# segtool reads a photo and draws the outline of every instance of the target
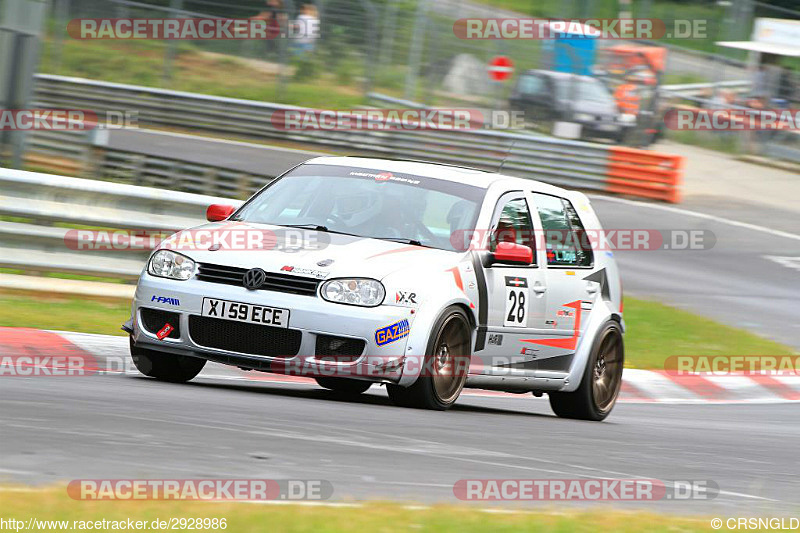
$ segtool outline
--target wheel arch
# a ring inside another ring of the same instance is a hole
[[[477,326],[477,318],[475,314],[475,310],[470,307],[470,303],[463,293],[459,295],[454,295],[436,305],[430,305],[430,302],[420,307],[414,320],[406,347],[406,363],[398,385],[407,387],[413,384],[419,376],[419,370],[422,366],[421,360],[425,355],[430,338],[434,332],[434,328],[438,320],[448,308],[456,307],[463,311],[467,317],[474,337]],[[408,364],[410,359],[416,359],[415,364]]]
[[[608,302],[599,299],[595,304],[590,316],[589,322],[586,327],[578,345],[565,385],[559,390],[562,392],[573,392],[579,387],[581,382],[584,377],[586,364],[595,343],[598,334],[607,322],[614,322],[621,330],[624,334],[624,326],[621,315],[611,308]]]

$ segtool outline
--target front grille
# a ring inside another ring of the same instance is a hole
[[[140,315],[144,329],[153,334],[157,334],[168,322],[174,329],[166,336],[169,338],[180,338],[179,313],[166,311],[158,309],[144,308],[140,309]]]
[[[271,272],[266,272],[266,280],[259,290],[265,290],[312,296],[316,295],[319,280],[311,278]],[[250,269],[204,263],[199,263],[196,278],[202,281],[239,286],[243,286],[243,276]]]
[[[189,315],[189,332],[192,339],[196,344],[201,346],[246,354],[274,357],[291,357],[297,355],[301,344],[302,333],[298,330],[246,323],[221,319]]]
[[[320,359],[325,358],[335,362],[351,362],[356,360],[360,357],[364,350],[366,343],[363,339],[357,339],[326,335],[318,335],[316,341],[316,347],[315,351],[316,357]]]

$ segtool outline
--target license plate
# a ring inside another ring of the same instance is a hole
[[[274,308],[252,304],[208,298],[203,298],[202,316],[278,327],[284,328],[288,328],[290,312],[288,309]]]

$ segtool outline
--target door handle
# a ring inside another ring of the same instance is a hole
[[[591,294],[595,294],[598,290],[598,289],[597,285],[593,282],[587,282],[587,286],[586,289],[587,293]]]
[[[543,294],[547,289],[546,286],[543,285],[537,282],[533,285],[532,289],[535,293],[539,294]]]

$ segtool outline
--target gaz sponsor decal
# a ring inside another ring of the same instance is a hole
[[[418,299],[416,292],[406,291],[396,291],[396,295],[395,300],[398,305],[410,307],[416,307],[418,303],[417,299]]]
[[[393,324],[386,326],[375,331],[375,341],[378,346],[382,346],[389,344],[405,337],[409,334],[410,326],[407,319],[404,319]]]
[[[525,327],[527,323],[527,319],[529,304],[529,292],[527,279],[519,277],[505,276],[505,299],[504,326],[509,327]]]
[[[319,279],[323,279],[327,277],[330,273],[324,271],[306,268],[297,267],[288,265],[281,267],[281,272],[287,272],[303,276],[310,276]]]

